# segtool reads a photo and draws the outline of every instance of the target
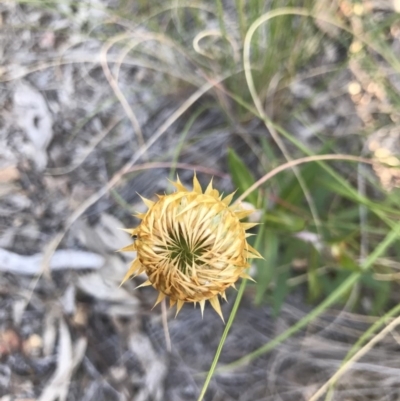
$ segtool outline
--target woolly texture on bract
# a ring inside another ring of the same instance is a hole
[[[156,305],[168,295],[171,307],[177,303],[177,314],[185,302],[199,303],[203,314],[205,301],[209,301],[217,313],[223,318],[219,302],[218,295],[225,299],[225,290],[236,282],[239,277],[250,278],[244,271],[249,267],[248,258],[261,258],[259,253],[247,243],[246,239],[249,235],[244,232],[257,224],[239,221],[252,213],[235,205],[229,206],[233,197],[233,193],[223,198],[216,189],[213,189],[211,181],[204,193],[195,175],[192,192],[183,186],[179,179],[172,183],[178,191],[169,195],[159,195],[156,202],[142,198],[148,208],[148,212],[136,215],[142,220],[137,228],[127,230],[135,239],[134,243],[122,249],[121,251],[137,251],[137,257],[132,263],[123,281],[145,272],[149,278],[142,286],[151,285],[159,291]]]

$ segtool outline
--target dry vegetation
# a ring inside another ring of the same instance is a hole
[[[256,207],[264,228],[257,247],[265,259],[251,269],[258,285],[249,285],[224,347],[219,363],[204,399],[210,401],[315,400],[316,391],[337,372],[354,343],[365,334],[363,345],[374,336],[366,331],[377,321],[375,332],[388,328],[320,400],[400,400],[399,336],[390,323],[400,311],[386,313],[398,303],[399,251],[398,247],[400,122],[400,33],[399,2],[334,0],[202,2],[155,2],[120,0],[0,1],[0,401],[129,401],[196,401],[224,329],[219,317],[208,307],[203,320],[200,311],[185,306],[177,319],[168,311],[170,352],[160,307],[152,308],[157,294],[150,287],[132,291],[144,278],[119,286],[133,256],[114,252],[131,242],[129,235],[117,228],[137,225],[132,213],[143,209],[138,193],[148,197],[173,189],[165,185],[177,172],[189,186],[195,169],[203,185],[213,176],[217,189],[227,192],[238,186],[240,193],[273,168],[299,156],[323,154],[346,154],[375,159],[372,166],[341,161],[307,164],[286,171],[246,199]],[[279,6],[302,7],[265,22],[252,38],[245,37],[254,20]],[[252,43],[250,60],[256,98],[246,73],[246,38]],[[318,304],[325,306],[292,332],[284,332],[302,319]],[[222,309],[228,317],[236,296],[232,291]],[[283,333],[285,341],[268,343]]]

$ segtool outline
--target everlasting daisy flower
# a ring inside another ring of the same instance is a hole
[[[229,206],[233,197],[233,193],[223,198],[216,189],[213,189],[211,181],[204,193],[195,175],[192,191],[183,186],[179,179],[173,183],[177,191],[169,195],[159,195],[156,202],[142,198],[148,208],[147,212],[136,215],[142,220],[138,227],[127,230],[134,239],[134,243],[122,249],[122,251],[137,251],[137,257],[132,263],[123,281],[145,272],[149,279],[141,286],[152,285],[159,293],[155,306],[167,296],[170,300],[170,306],[177,304],[177,314],[185,303],[200,303],[202,314],[207,299],[223,320],[218,295],[225,299],[225,290],[236,282],[240,277],[249,278],[245,271],[249,266],[248,258],[261,258],[259,253],[246,242],[249,235],[244,232],[257,224],[241,222],[241,220],[253,212],[236,205]]]

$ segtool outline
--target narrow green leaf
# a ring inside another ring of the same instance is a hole
[[[282,273],[277,276],[276,285],[273,292],[272,296],[273,312],[274,316],[278,315],[282,306],[284,300],[289,291],[288,280],[290,276],[290,269],[285,269]]]
[[[292,232],[298,232],[305,228],[306,222],[304,218],[295,215],[284,210],[276,209],[267,214],[265,220],[267,224],[268,222],[269,227],[275,230],[281,230]]]
[[[256,295],[255,300],[256,304],[260,304],[262,301],[269,285],[275,274],[275,270],[277,265],[278,250],[279,244],[279,240],[275,233],[271,230],[266,230],[264,235],[260,243],[262,244],[259,250],[262,255],[265,259],[257,259],[256,263],[257,267],[257,276]]]
[[[240,192],[243,192],[249,188],[255,181],[254,177],[247,167],[233,149],[228,149],[228,163],[229,169],[231,173],[233,182]],[[251,203],[255,206],[257,206],[257,193],[253,192],[245,199]]]
[[[372,272],[368,271],[363,274],[360,281],[361,281],[363,285],[371,289],[374,294],[371,298],[372,302],[372,306],[370,314],[373,315],[381,314],[383,309],[389,300],[391,295],[390,291],[391,283],[390,281],[379,281],[374,278]]]
[[[314,246],[310,245],[309,244],[310,250],[309,264],[307,273],[308,279],[308,296],[310,303],[316,300],[320,297],[322,290],[319,280],[319,277],[317,273],[317,270],[320,265],[320,257],[319,253]]]

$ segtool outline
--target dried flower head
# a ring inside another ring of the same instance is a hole
[[[149,278],[142,286],[151,285],[160,292],[155,305],[168,296],[170,300],[170,306],[177,304],[177,314],[185,302],[199,303],[203,314],[206,299],[223,319],[218,297],[219,294],[225,299],[225,290],[241,277],[249,278],[245,271],[249,266],[248,259],[261,257],[259,253],[247,243],[246,238],[251,234],[246,234],[246,230],[256,225],[256,223],[246,223],[239,221],[253,212],[235,205],[229,206],[233,197],[233,193],[223,198],[210,182],[204,193],[195,175],[192,192],[183,186],[179,179],[173,183],[177,191],[169,195],[159,195],[156,202],[142,198],[148,208],[148,212],[136,215],[142,220],[138,227],[127,230],[135,239],[134,243],[122,249],[122,251],[137,251],[137,257],[132,263],[123,281],[145,272]]]

